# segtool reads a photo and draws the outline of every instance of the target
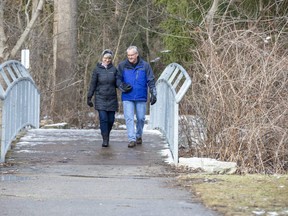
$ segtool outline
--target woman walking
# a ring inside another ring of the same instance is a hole
[[[87,102],[88,106],[93,107],[92,97],[94,96],[94,108],[98,111],[100,123],[100,128],[103,141],[102,147],[109,147],[109,140],[110,132],[112,129],[115,119],[115,112],[118,111],[118,103],[116,87],[120,85],[117,81],[117,70],[112,63],[113,52],[109,49],[105,49],[101,55],[101,62],[97,63],[95,68],[94,68],[87,97]]]

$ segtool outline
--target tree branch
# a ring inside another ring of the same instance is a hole
[[[132,4],[133,6],[134,0],[130,3],[130,4],[128,9],[126,15],[124,22],[122,26],[118,40],[118,42],[116,48],[114,57],[113,61],[115,60],[118,53],[118,51],[122,37],[124,29],[128,20],[128,17]]]
[[[137,25],[147,31],[149,31],[155,33],[159,35],[163,35],[164,36],[177,38],[186,39],[191,39],[191,37],[183,36],[179,35],[175,35],[166,33],[162,33],[149,28],[143,26],[138,23],[136,23]],[[191,33],[198,33],[198,31],[191,31]]]
[[[11,51],[9,58],[10,57],[14,58],[16,54],[20,49],[22,45],[25,41],[26,39],[33,27],[43,8],[43,6],[45,2],[45,0],[39,0],[39,2],[36,10],[34,14],[33,12],[32,18],[26,27],[24,31],[20,37],[16,44]]]
[[[214,0],[212,5],[206,16],[206,24],[207,22],[209,36],[211,36],[213,32],[213,19],[216,12],[219,4],[219,0]]]
[[[4,10],[4,4],[5,4],[2,0],[0,3],[0,62],[5,59],[5,52],[7,49],[7,45],[6,43],[7,39],[4,29],[4,13],[3,8]]]

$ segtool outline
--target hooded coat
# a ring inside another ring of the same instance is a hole
[[[97,64],[93,71],[89,89],[87,96],[87,98],[91,98],[90,99],[94,96],[94,106],[95,110],[116,111],[118,111],[118,103],[116,87],[117,87],[117,76],[118,70],[117,72],[116,66],[115,68],[111,62],[106,69],[101,63],[97,63]]]

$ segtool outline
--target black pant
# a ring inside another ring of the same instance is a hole
[[[100,125],[101,134],[106,135],[108,135],[110,132],[113,126],[115,119],[115,111],[112,111],[98,110],[99,115]]]

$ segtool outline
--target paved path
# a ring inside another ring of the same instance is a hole
[[[173,172],[170,166],[165,163],[165,155],[160,153],[168,149],[165,142],[159,133],[152,131],[145,131],[142,145],[132,149],[127,148],[126,130],[112,130],[110,148],[101,148],[100,130],[37,129],[28,131],[8,154],[7,163],[0,166],[0,216],[49,216],[53,215],[70,216],[84,216],[88,215],[119,216],[146,216],[151,215],[162,216],[194,216],[219,215],[206,208],[194,198],[192,194],[176,185],[175,177],[177,174]]]

